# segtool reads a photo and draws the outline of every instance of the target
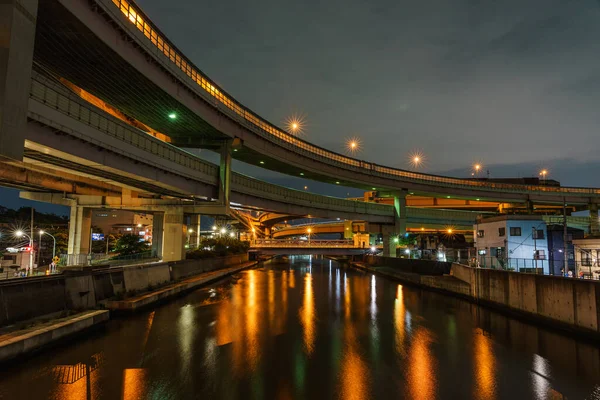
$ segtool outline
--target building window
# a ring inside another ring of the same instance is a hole
[[[478,230],[477,235],[477,237],[482,238],[484,237],[484,230]]]
[[[100,214],[96,214],[96,217],[106,217],[109,215],[107,214],[102,213]]]
[[[502,227],[498,228],[498,236],[503,237],[505,236],[506,232],[506,231],[505,227]]]
[[[487,249],[480,249],[478,252],[479,255],[486,255],[487,253]]]
[[[581,262],[583,266],[591,266],[592,264],[592,260],[590,252],[585,250],[581,252]]]
[[[519,227],[511,227],[510,230],[510,236],[521,236],[521,228]]]
[[[536,250],[534,253],[534,259],[539,260],[544,260],[546,259],[545,254],[545,250]]]
[[[545,235],[544,234],[544,230],[535,230],[534,228],[533,233],[533,239],[544,239]]]

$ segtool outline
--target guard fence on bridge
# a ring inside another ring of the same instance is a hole
[[[351,240],[305,240],[283,239],[257,239],[251,242],[251,247],[256,248],[355,248],[354,242]]]

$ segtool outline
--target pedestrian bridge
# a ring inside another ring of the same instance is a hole
[[[257,239],[252,242],[250,250],[257,253],[269,255],[280,255],[284,254],[289,255],[321,254],[332,255],[344,255],[363,254],[371,251],[371,248],[365,248],[355,247],[353,240],[304,240],[282,239]]]

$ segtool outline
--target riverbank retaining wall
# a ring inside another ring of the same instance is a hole
[[[500,270],[473,268],[458,264],[452,264],[451,275],[467,283],[470,287],[469,296],[479,302],[558,324],[566,328],[570,328],[600,336],[600,282],[592,280],[529,274]]]
[[[189,260],[167,263],[156,263],[141,265],[108,268],[86,269],[66,272],[58,275],[13,279],[0,281],[0,327],[43,316],[57,314],[69,310],[83,310],[97,307],[100,302],[127,292],[141,291],[157,287],[205,272],[226,268],[248,261],[248,254],[242,254],[210,259]]]
[[[404,273],[413,273],[421,275],[442,275],[450,273],[452,263],[446,262],[442,262],[431,260],[420,260],[386,257],[370,255],[366,255],[363,259],[366,264],[371,266],[392,268]]]

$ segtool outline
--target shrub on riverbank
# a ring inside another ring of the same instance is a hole
[[[249,248],[249,243],[233,238],[221,237],[223,238],[219,238],[203,240],[199,249],[187,252],[186,259],[202,259],[226,256],[229,255],[246,253]]]

